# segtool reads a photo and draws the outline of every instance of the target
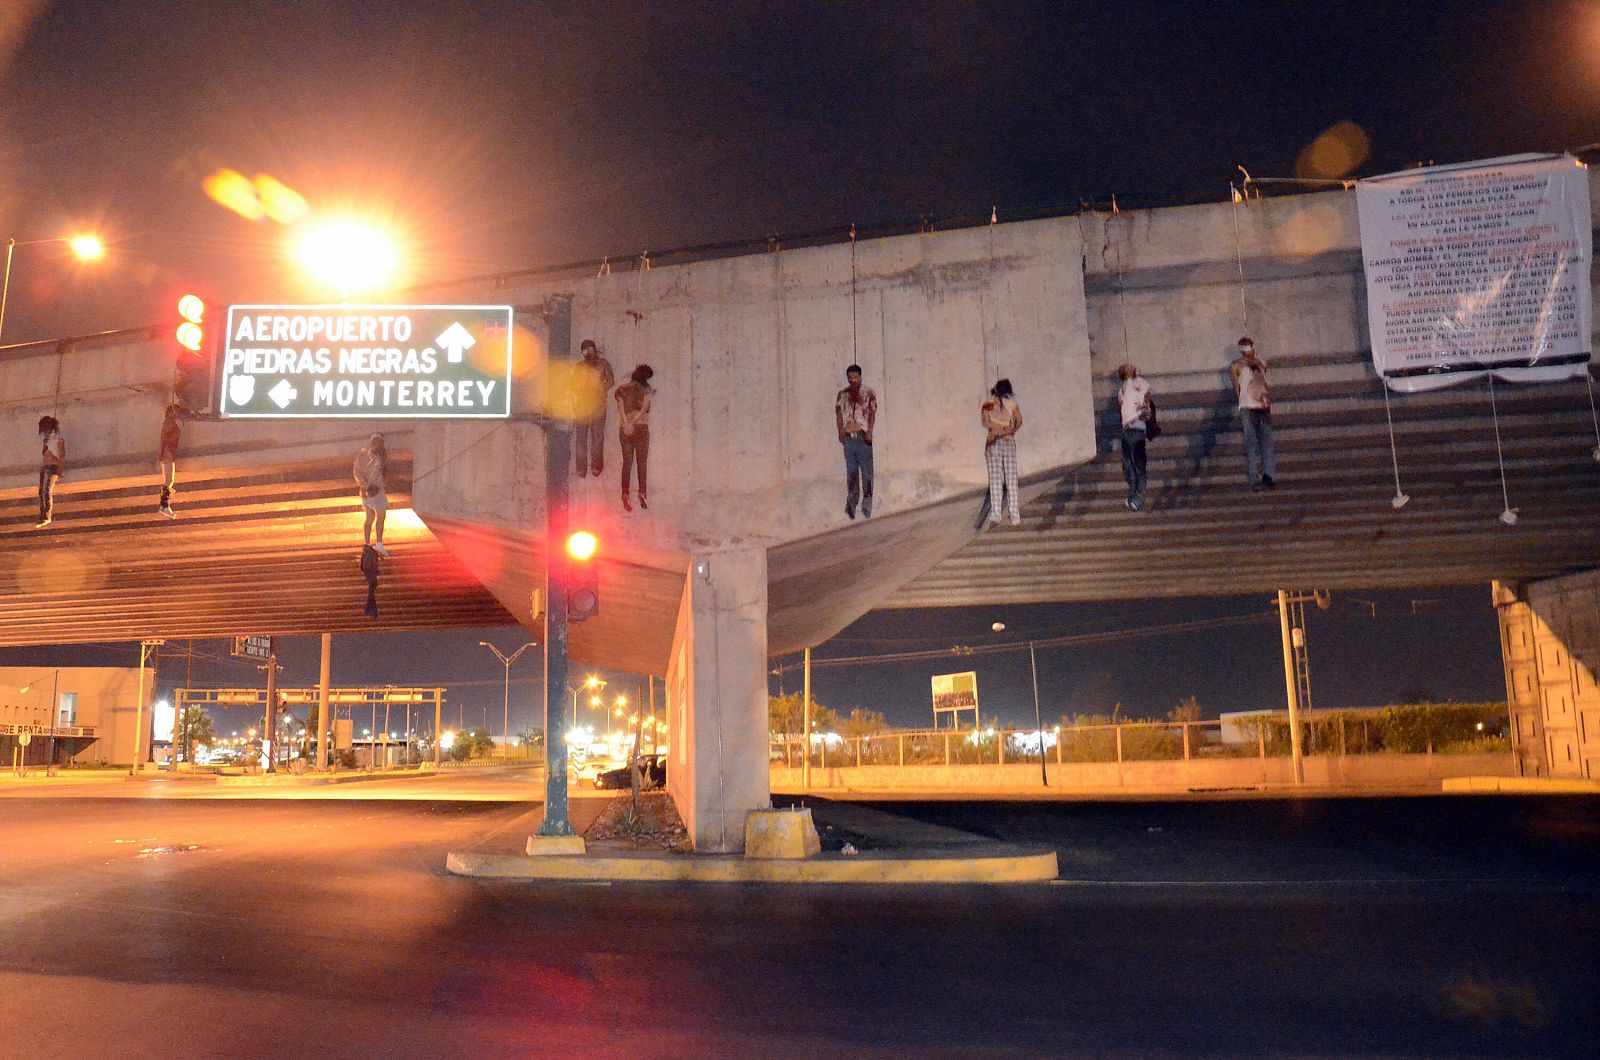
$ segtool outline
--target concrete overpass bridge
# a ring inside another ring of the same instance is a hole
[[[1284,585],[1344,587],[1537,580],[1594,565],[1593,506],[1600,484],[1587,391],[1576,383],[1499,390],[1499,426],[1516,526],[1503,525],[1493,422],[1481,385],[1392,399],[1405,508],[1395,512],[1384,399],[1366,359],[1364,304],[1353,202],[1341,194],[1063,218],[674,262],[620,272],[538,271],[430,285],[425,300],[537,305],[556,292],[573,294],[573,339],[595,337],[622,377],[638,362],[655,366],[650,511],[620,512],[613,427],[604,478],[573,479],[573,517],[597,526],[605,542],[601,616],[572,629],[574,659],[665,676],[673,737],[672,789],[700,849],[737,848],[746,810],[767,803],[766,658],[825,639],[871,608],[1266,591]],[[514,415],[507,421],[192,421],[186,425],[175,523],[156,516],[155,438],[170,385],[171,344],[146,331],[0,348],[0,645],[274,632],[285,634],[525,623],[544,568],[543,437],[534,415],[546,405],[547,331],[538,315],[519,315]],[[1028,420],[1020,441],[1024,524],[976,533],[985,482],[977,405],[997,375],[1012,377]],[[1240,330],[1252,332],[1273,372],[1281,490],[1248,493],[1226,369]],[[880,396],[876,510],[871,520],[846,521],[831,402],[853,360]],[[1117,364],[1135,361],[1154,382],[1167,432],[1152,448],[1150,510],[1125,510],[1109,409]],[[360,614],[366,588],[356,568],[361,516],[348,479],[351,456],[373,428],[388,435],[397,474],[377,620]],[[53,528],[33,531],[34,421],[48,411],[60,417],[71,451]]]

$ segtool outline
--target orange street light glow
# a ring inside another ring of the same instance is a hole
[[[69,244],[74,254],[81,260],[86,262],[97,260],[105,256],[105,248],[103,242],[97,236],[90,234],[83,234],[70,239]]]

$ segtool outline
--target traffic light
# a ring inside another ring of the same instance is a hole
[[[203,299],[193,294],[185,294],[179,299],[178,309],[181,320],[176,329],[175,335],[180,346],[193,353],[199,354],[204,344],[203,321],[206,307]]]
[[[567,588],[567,608],[569,622],[581,622],[599,613],[598,566],[595,560],[598,550],[598,540],[595,534],[587,530],[579,530],[570,533],[565,544],[568,557]]]
[[[180,348],[176,359],[174,389],[178,401],[190,411],[204,411],[210,408],[210,394],[212,358],[207,351],[204,324],[206,308],[205,300],[193,293],[186,293],[177,300],[178,319],[173,335]]]

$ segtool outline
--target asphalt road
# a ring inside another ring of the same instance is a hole
[[[888,809],[1061,849],[1065,883],[1002,889],[543,885],[451,878],[442,869],[445,850],[527,830],[534,820],[527,804],[480,802],[31,798],[0,799],[0,1056],[671,1056],[1414,1055],[1459,1056],[1592,1055],[1600,1033],[1600,802],[1580,799],[1346,800],[958,806],[930,803]]]

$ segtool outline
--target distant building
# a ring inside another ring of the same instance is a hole
[[[140,698],[138,668],[90,667],[0,666],[0,769],[9,770],[20,761],[32,767],[44,767],[50,761],[52,733],[57,763],[131,765],[135,757],[135,727]],[[141,745],[148,750],[156,672],[145,670],[144,719],[146,731]]]

